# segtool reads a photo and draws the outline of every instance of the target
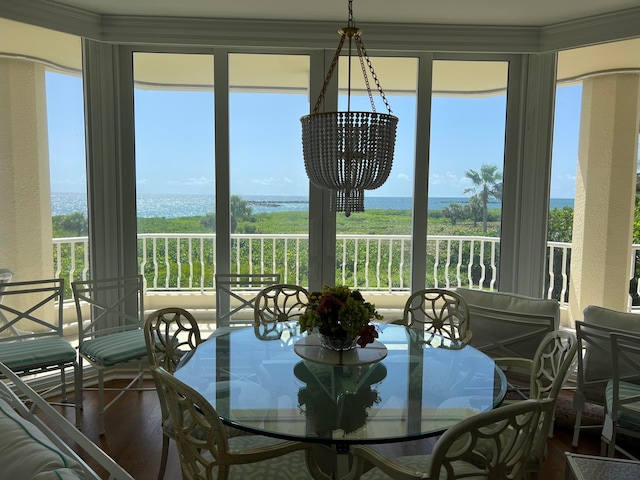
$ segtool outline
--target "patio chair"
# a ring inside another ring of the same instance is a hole
[[[612,377],[613,372],[610,334],[614,333],[625,334],[640,334],[640,315],[617,311],[597,306],[590,305],[583,310],[584,322],[576,321],[575,325],[579,348],[576,390],[574,396],[573,407],[576,413],[572,446],[578,447],[580,431],[587,429],[600,429],[602,425],[582,425],[582,413],[587,402],[597,405],[604,406],[606,401],[605,391],[607,383]],[[621,367],[622,378],[634,374]]]
[[[98,372],[98,412],[99,418],[98,431],[101,436],[105,431],[105,413],[126,391],[142,389],[142,380],[147,353],[143,330],[144,300],[143,278],[140,274],[135,276],[72,282],[78,322],[78,331],[79,343],[78,347],[80,371],[82,376],[82,363],[85,358]],[[119,390],[118,394],[106,406],[104,400],[104,374],[106,370],[128,368],[135,366],[138,372],[127,386]],[[138,381],[138,388],[132,387]]]
[[[309,301],[309,294],[306,289],[297,285],[287,284],[276,284],[265,288],[256,296],[254,308],[254,329],[257,337],[264,340],[283,340],[283,332],[287,332],[287,340],[296,336],[297,324],[300,316],[304,313]]]
[[[520,478],[537,432],[541,414],[549,412],[552,407],[551,401],[527,400],[501,407],[469,417],[453,425],[438,439],[430,455],[403,456],[390,460],[368,446],[356,446],[351,449],[353,456],[353,465],[349,474],[345,478],[349,480],[391,478],[398,480],[417,479],[443,479],[452,480],[460,478],[488,479],[507,478]],[[371,462],[375,468],[363,474],[365,461]]]
[[[546,335],[536,351],[533,360],[518,358],[506,358],[496,359],[496,364],[501,367],[517,367],[522,370],[530,372],[529,399],[542,400],[548,399],[553,402],[553,406],[549,412],[545,412],[540,423],[540,433],[535,440],[525,469],[526,473],[540,475],[540,470],[546,457],[547,436],[551,437],[553,432],[556,402],[563,385],[575,365],[578,346],[577,338],[571,333],[557,330]],[[521,400],[505,400],[504,404],[514,403]]]
[[[612,333],[610,337],[612,358],[613,374],[606,387],[605,420],[601,435],[602,439],[601,455],[610,457],[614,457],[617,450],[633,460],[639,459],[615,443],[619,433],[640,439],[640,336]]]
[[[152,367],[162,367],[170,373],[174,372],[180,359],[195,348],[202,341],[198,325],[194,317],[187,311],[181,308],[164,308],[154,312],[147,317],[143,328],[149,364]],[[166,468],[170,439],[175,440],[175,430],[170,420],[166,402],[162,393],[162,389],[157,386],[157,390],[162,416],[163,441],[160,468],[158,478],[163,479]]]
[[[82,397],[81,392],[80,371],[75,348],[64,338],[63,325],[64,279],[46,279],[19,282],[5,282],[0,285],[0,361],[18,375],[30,375],[58,370],[60,374],[60,383],[40,394],[46,395],[60,389],[62,405],[67,403],[66,378],[66,368],[73,369],[75,397],[75,424],[80,428]]]
[[[176,378],[164,369],[160,367],[151,369],[158,387],[162,389],[172,423],[175,427],[176,440],[183,477],[188,480],[194,479],[261,478],[295,479],[314,478],[310,472],[314,472],[315,478],[329,479],[318,468],[315,462],[313,444],[278,440],[280,439],[251,435],[228,438],[226,430],[213,406],[199,393]]]
[[[216,288],[216,330],[213,335],[219,334],[226,331],[230,328],[241,326],[253,326],[255,300],[258,293],[264,288],[271,285],[280,283],[280,274],[215,274]],[[231,300],[233,300],[238,304],[232,307]]]
[[[467,301],[470,314],[470,324],[474,334],[469,344],[493,358],[514,357],[532,360],[545,335],[559,329],[560,307],[556,300],[543,299],[508,293],[459,288],[455,290]],[[505,372],[511,389],[519,390],[529,384],[530,373],[513,367]]]
[[[401,324],[410,328],[423,330],[427,333],[440,335],[449,339],[459,348],[471,342],[472,334],[469,328],[469,310],[466,302],[462,296],[455,292],[441,289],[423,289],[412,294],[405,303],[402,319],[391,323]],[[430,338],[426,337],[425,343],[430,344]],[[431,339],[436,338],[432,335]]]

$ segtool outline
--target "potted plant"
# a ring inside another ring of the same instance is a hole
[[[352,290],[346,286],[339,285],[333,287],[323,286],[322,292],[314,292],[310,295],[308,304],[304,314],[298,319],[302,330],[306,330],[311,333],[316,329],[320,337],[321,343],[324,347],[336,350],[347,350],[355,347],[356,343],[362,347],[374,341],[378,336],[378,331],[372,321],[384,319],[377,311],[374,304],[365,301],[358,290]]]

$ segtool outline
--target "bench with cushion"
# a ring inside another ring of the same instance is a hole
[[[11,383],[0,381],[0,462],[3,478],[45,480],[100,479],[101,477],[71,448],[61,439],[57,432],[69,437],[89,456],[107,471],[110,479],[125,480],[134,480],[131,476],[48,403],[10,370],[6,365],[0,363],[0,371]],[[19,397],[25,398],[32,405],[29,409]],[[38,409],[39,415],[34,414]],[[46,421],[41,416],[46,416]]]

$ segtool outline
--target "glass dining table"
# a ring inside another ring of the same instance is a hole
[[[460,420],[494,408],[503,401],[507,385],[504,375],[491,358],[470,346],[458,348],[446,339],[398,325],[380,323],[379,338],[374,344],[350,355],[319,351],[313,334],[299,333],[295,324],[268,341],[254,331],[253,327],[240,328],[209,338],[182,359],[175,373],[176,377],[202,394],[216,409],[223,423],[241,430],[282,439],[333,445],[338,452],[348,450],[349,444],[368,444],[397,442],[439,435]]]

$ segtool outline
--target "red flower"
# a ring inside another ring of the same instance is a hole
[[[370,324],[365,326],[360,330],[359,335],[360,335],[357,341],[358,345],[363,348],[369,343],[373,343],[374,341],[379,335],[375,325]]]

